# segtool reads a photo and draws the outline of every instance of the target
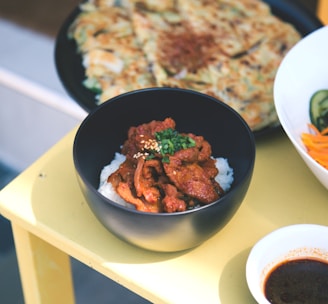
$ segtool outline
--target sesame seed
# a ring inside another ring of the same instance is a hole
[[[142,144],[141,151],[140,151],[133,155],[133,157],[137,159],[137,158],[142,157],[145,159],[146,157],[150,155],[150,153],[143,151],[151,151],[160,152],[161,148],[161,147],[158,142],[154,139],[150,139],[146,140],[141,140],[140,143]],[[144,137],[144,135],[140,135],[140,137]]]

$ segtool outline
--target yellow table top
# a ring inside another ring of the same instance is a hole
[[[328,1],[326,0],[318,0],[317,5],[317,14],[319,18],[324,24],[328,24]]]
[[[247,195],[241,207],[226,227],[202,245],[192,250],[178,253],[154,253],[137,248],[118,239],[106,230],[93,215],[80,191],[75,174],[72,157],[72,145],[76,130],[74,129],[56,145],[0,192],[0,212],[6,217],[20,226],[135,292],[155,303],[221,303],[226,304],[255,303],[248,289],[245,276],[245,264],[251,248],[261,237],[273,230],[282,226],[298,223],[312,223],[328,225],[328,192],[316,179],[303,162],[283,132],[263,138],[257,142],[257,153],[253,178]]]

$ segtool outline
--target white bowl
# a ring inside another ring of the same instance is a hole
[[[269,234],[256,243],[249,255],[246,266],[246,277],[248,286],[255,300],[260,304],[270,304],[264,294],[264,285],[266,277],[272,268],[284,261],[299,258],[304,258],[308,257],[317,258],[328,262],[328,227],[319,225],[307,224],[298,224],[284,227],[274,231]]]
[[[315,31],[308,35],[300,41],[290,50],[281,63],[277,72],[274,84],[274,100],[277,113],[281,124],[287,135],[306,164],[321,183],[328,189],[328,170],[319,164],[309,156],[301,140],[301,134],[308,131],[308,124],[310,121],[309,109],[310,99],[314,92],[320,89],[328,89],[328,25]]]

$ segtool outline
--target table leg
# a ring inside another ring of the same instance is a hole
[[[34,235],[25,230],[16,224],[12,223],[13,232],[18,262],[25,301],[26,304],[55,304],[62,303],[69,304],[74,303],[74,298],[71,272],[69,256],[65,253]]]

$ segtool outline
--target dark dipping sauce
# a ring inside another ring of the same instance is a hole
[[[265,295],[269,302],[275,304],[283,303],[294,304],[328,304],[328,264],[319,260],[309,259],[300,259],[298,260],[286,261],[273,269],[267,277],[265,284]]]

